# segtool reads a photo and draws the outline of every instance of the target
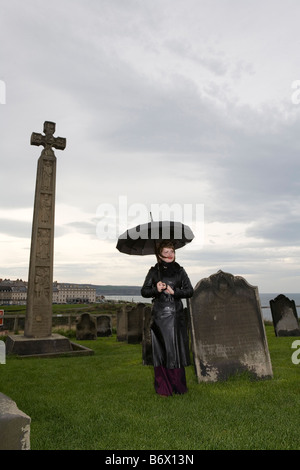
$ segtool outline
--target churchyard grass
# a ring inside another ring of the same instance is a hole
[[[156,395],[153,388],[153,374],[152,367],[141,365],[141,346],[118,342],[115,336],[80,343],[95,350],[94,356],[78,357],[64,357],[48,359],[28,359],[8,358],[5,365],[0,365],[0,391],[13,399],[21,410],[31,417],[31,449],[50,450],[68,449],[141,450],[253,450],[300,449],[299,419],[300,405],[299,383],[300,375],[300,365],[293,364],[291,357],[294,350],[291,346],[296,337],[275,338],[273,326],[266,326],[274,376],[271,380],[254,381],[246,374],[234,377],[225,382],[205,384],[198,384],[192,366],[186,368],[189,392],[185,395],[162,398]]]

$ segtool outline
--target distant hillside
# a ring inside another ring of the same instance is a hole
[[[97,285],[91,284],[65,283],[65,282],[61,284],[65,284],[69,286],[80,286],[85,287],[83,286],[94,288],[96,289],[96,295],[104,295],[104,296],[108,295],[131,296],[140,296],[141,286],[128,286],[120,285],[122,286],[116,285]]]
[[[135,296],[140,296],[141,286],[124,286],[104,285],[92,285],[90,286],[96,289],[96,295],[113,295],[128,296],[126,295]]]

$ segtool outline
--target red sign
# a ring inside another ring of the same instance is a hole
[[[4,310],[0,310],[0,326],[3,326],[3,323],[4,319],[3,321],[4,314]]]

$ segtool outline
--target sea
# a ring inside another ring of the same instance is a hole
[[[260,300],[262,312],[263,317],[265,321],[272,321],[272,318],[269,301],[275,299],[280,293],[259,293]],[[141,296],[124,296],[112,295],[110,296],[108,295],[104,297],[107,300],[131,302],[140,303],[151,303],[151,299],[146,299]],[[297,311],[300,312],[300,293],[285,293],[283,294],[291,300],[294,300],[296,305]],[[184,299],[183,302],[184,306],[186,306],[186,302]],[[298,318],[299,314],[298,312]]]

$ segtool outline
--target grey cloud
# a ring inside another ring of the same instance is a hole
[[[27,238],[31,236],[31,223],[27,222],[9,219],[0,219],[0,233],[21,238]]]
[[[286,214],[284,218],[279,216],[276,217],[281,220],[276,220],[272,221],[268,220],[261,220],[258,222],[253,223],[251,228],[247,229],[246,234],[247,236],[252,237],[263,239],[270,242],[276,246],[299,246],[300,221],[299,218],[292,220],[290,214]]]
[[[7,104],[1,107],[2,194],[5,207],[33,207],[36,166],[41,149],[29,147],[30,132],[41,132],[44,119],[57,122],[57,134],[68,138],[65,152],[57,152],[57,203],[63,203],[96,215],[97,206],[103,202],[116,203],[119,195],[127,195],[129,203],[204,203],[206,221],[253,223],[247,232],[250,251],[230,250],[226,253],[210,247],[200,253],[197,261],[232,266],[230,258],[244,267],[250,257],[260,263],[268,246],[290,246],[297,243],[299,192],[299,111],[289,103],[256,107],[239,103],[234,87],[248,77],[249,91],[253,93],[251,78],[260,74],[259,66],[247,45],[263,51],[262,38],[269,38],[274,45],[279,24],[292,40],[290,21],[298,35],[296,16],[288,8],[284,23],[273,15],[270,22],[268,7],[256,2],[247,10],[252,20],[260,12],[258,23],[247,22],[245,35],[239,19],[244,18],[243,8],[230,2],[225,6],[219,2],[201,2],[188,0],[188,4],[169,0],[148,2],[90,1],[88,7],[82,0],[44,2],[11,0],[5,3],[0,20],[2,78],[7,84]],[[73,231],[94,236],[96,221],[73,221],[56,228],[55,237]],[[3,220],[2,232],[30,238],[31,223]],[[277,47],[273,70],[271,57],[265,57],[266,70],[276,74],[284,53]],[[292,57],[296,42],[291,40],[285,55]],[[259,240],[260,253],[251,250],[252,238]],[[272,82],[272,74],[261,79]],[[278,4],[275,11],[287,8]],[[196,69],[194,77],[187,71]],[[184,68],[192,63],[193,69]]]
[[[23,238],[31,238],[32,225],[32,221],[28,222],[11,219],[6,219],[2,218],[0,221],[0,233],[14,237]],[[65,228],[59,226],[55,226],[55,237],[59,237],[65,234]]]
[[[75,231],[76,232],[93,236],[96,236],[96,223],[94,222],[79,221],[75,221],[64,225],[64,227],[69,228]]]

